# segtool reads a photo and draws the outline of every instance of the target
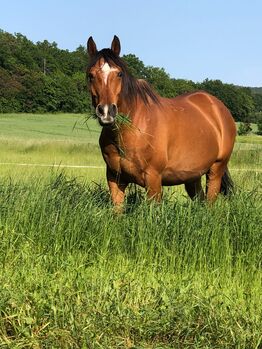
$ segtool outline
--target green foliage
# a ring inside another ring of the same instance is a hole
[[[191,92],[197,89],[197,86],[191,81],[180,79],[171,79],[169,75],[165,71],[163,68],[159,68],[150,66],[145,66],[143,62],[137,57],[134,55],[130,54],[128,55],[124,55],[123,58],[127,65],[131,74],[139,79],[144,79],[148,81],[155,89],[161,96],[173,98],[172,97],[188,92]]]
[[[238,135],[246,135],[252,131],[252,130],[251,126],[249,122],[242,122],[239,124],[238,131]]]
[[[199,88],[204,90],[212,94],[221,100],[228,107],[236,121],[245,121],[249,120],[251,116],[254,111],[254,101],[251,92],[249,88],[242,87],[238,87],[231,84],[225,84],[218,80],[209,80],[207,79],[200,84],[199,83]]]
[[[186,93],[195,91],[199,89],[197,85],[193,81],[189,80],[179,79],[173,79],[173,86],[175,94],[175,96],[180,95]]]
[[[127,65],[130,73],[132,75],[138,79],[145,79],[146,77],[146,68],[144,64],[139,58],[132,54],[128,54],[123,56],[123,59]]]
[[[86,90],[85,72],[85,68],[87,64],[87,56],[83,46],[78,47],[74,52],[59,49],[56,43],[50,43],[46,40],[35,44],[30,41],[24,36],[20,34],[12,35],[6,32],[0,31],[0,112],[55,112],[59,111],[70,112],[82,112],[89,111],[91,107],[90,99]]]
[[[262,94],[254,93],[256,94],[253,94],[254,101],[255,107],[255,111],[258,112],[262,112]]]
[[[251,90],[253,94],[258,94],[262,95],[262,87],[251,87]]]
[[[160,68],[149,66],[146,69],[146,79],[155,89],[161,96],[168,97],[174,97],[175,95],[174,86],[171,79],[170,78],[169,74],[167,74],[163,68]]]
[[[262,135],[262,112],[260,113],[259,113],[257,125],[257,133],[258,135]]]
[[[35,44],[20,33],[13,35],[0,30],[0,112],[84,112],[92,110],[91,101],[86,87],[85,74],[88,58],[84,47],[80,46],[73,52],[59,49],[55,42],[51,43],[46,40]],[[135,55],[131,54],[122,56],[131,74],[139,79],[146,79],[162,97],[172,97],[199,89],[204,90],[220,98],[231,111],[236,121],[249,122],[257,122],[257,112],[261,111],[262,105],[262,99],[259,89],[252,89],[225,84],[218,80],[207,80],[197,84],[189,80],[179,79],[172,79],[166,71],[162,68],[147,66]]]

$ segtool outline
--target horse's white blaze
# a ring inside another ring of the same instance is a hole
[[[105,85],[107,84],[107,80],[109,75],[112,71],[116,71],[118,69],[110,67],[108,63],[107,62],[101,67],[101,71],[103,72],[103,77]]]
[[[107,116],[108,114],[108,110],[109,108],[107,104],[105,105],[104,106],[104,116]]]

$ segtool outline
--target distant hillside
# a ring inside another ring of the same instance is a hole
[[[10,34],[0,29],[0,113],[19,112],[69,112],[82,113],[90,111],[92,107],[90,95],[87,90],[86,75],[86,67],[88,63],[88,58],[85,47],[80,46],[74,51],[59,49],[56,43],[46,41],[34,43],[21,34]],[[236,121],[242,121],[257,122],[257,113],[262,111],[262,87],[253,88],[237,86],[224,83],[219,80],[211,80],[207,79],[200,83],[196,83],[190,80],[178,79],[172,79],[168,73],[162,68],[145,65],[139,58],[131,53],[122,57],[134,77],[147,80],[162,97],[172,97],[197,90],[204,90],[218,97],[230,110]]]
[[[262,87],[250,87],[250,88],[252,92],[252,93],[261,94],[262,96]]]

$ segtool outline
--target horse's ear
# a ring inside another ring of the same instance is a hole
[[[90,57],[94,56],[97,52],[97,48],[95,43],[92,37],[93,36],[90,36],[87,42],[87,51]]]
[[[120,41],[119,39],[115,34],[111,45],[111,50],[118,56],[119,56],[121,48]]]

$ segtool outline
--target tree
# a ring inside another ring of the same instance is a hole
[[[240,87],[235,86],[232,84],[225,84],[218,80],[211,80],[205,79],[202,83],[198,85],[200,89],[202,89],[212,94],[221,100],[228,107],[236,121],[248,122],[254,112],[254,101],[251,92],[250,88]]]
[[[197,85],[192,81],[191,80],[177,79],[172,79],[175,93],[175,95],[180,95],[185,93],[192,92],[198,89]]]
[[[23,87],[19,94],[18,93],[17,98],[20,102],[22,107],[22,111],[29,112],[45,112],[45,105],[43,102],[43,95],[44,77],[41,72],[33,72],[27,71],[24,75],[19,77],[19,81],[20,81]]]
[[[241,122],[239,125],[238,131],[238,135],[246,135],[252,131],[252,130],[251,126],[249,122]]]
[[[258,112],[262,112],[262,94],[254,93],[253,95],[254,101],[255,111]]]
[[[145,78],[155,89],[161,96],[166,97],[170,97],[170,98],[175,96],[175,90],[173,82],[170,77],[165,71],[163,68],[160,68],[149,66],[145,68]]]
[[[262,112],[258,114],[257,127],[258,128],[257,133],[258,135],[262,135]]]
[[[144,64],[139,58],[132,54],[128,54],[130,55],[125,55],[122,57],[126,64],[131,75],[139,79],[145,79],[146,77],[146,68]]]
[[[22,107],[20,102],[18,98],[17,98],[23,89],[23,87],[21,83],[17,80],[15,76],[9,73],[9,72],[2,68],[0,68],[0,111],[1,113],[8,112],[18,112],[22,110]]]
[[[79,46],[75,51],[61,50],[56,43],[45,40],[35,44],[20,33],[13,35],[0,30],[0,112],[55,112],[59,111],[82,112],[90,110],[91,106],[90,98],[86,88],[85,72],[88,60],[85,46]],[[223,83],[219,80],[206,80],[197,84],[189,80],[177,79],[171,79],[168,73],[162,68],[147,66],[136,56],[132,54],[122,56],[130,72],[135,78],[147,80],[162,97],[172,97],[199,89],[205,90],[221,99],[230,110],[237,121],[246,122],[257,122],[262,108],[262,99],[261,88],[245,88]]]

